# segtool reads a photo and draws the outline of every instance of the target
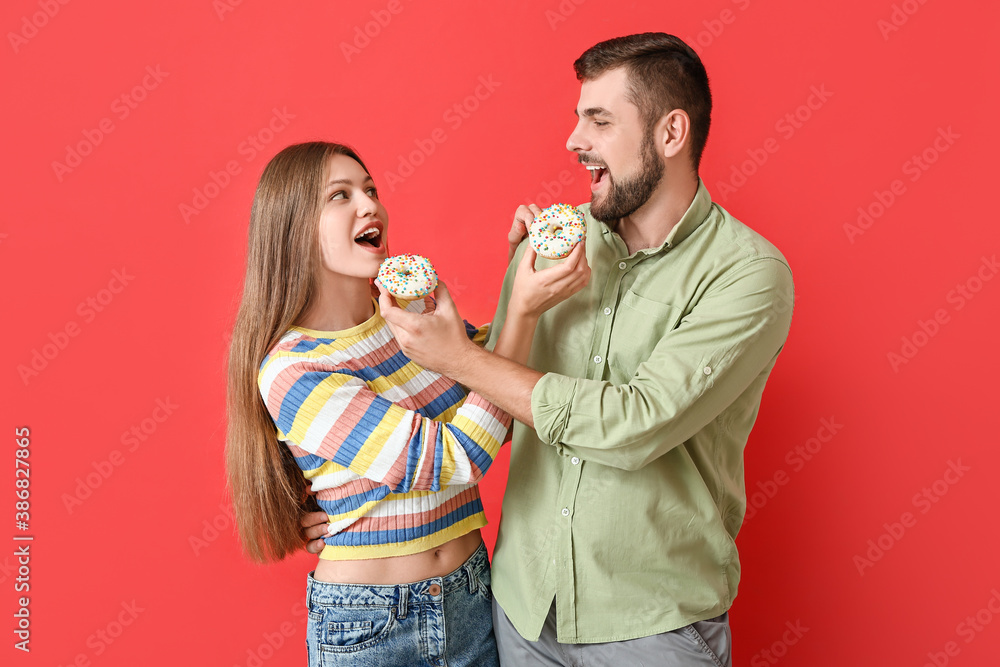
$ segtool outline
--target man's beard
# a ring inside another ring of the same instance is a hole
[[[601,203],[595,202],[596,193],[592,194],[591,215],[596,219],[613,226],[620,219],[631,214],[647,202],[663,177],[663,166],[656,153],[651,132],[646,131],[640,151],[642,160],[639,173],[633,177],[615,182],[608,173],[608,190]]]

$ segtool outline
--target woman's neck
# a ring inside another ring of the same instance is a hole
[[[320,331],[340,331],[360,325],[372,317],[374,313],[370,284],[367,278],[346,278],[339,276],[340,280],[328,280],[321,283],[312,304],[296,323],[299,326]]]

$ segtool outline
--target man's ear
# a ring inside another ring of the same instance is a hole
[[[691,123],[689,115],[683,109],[674,109],[662,117],[654,128],[654,136],[657,152],[663,157],[669,159],[682,154],[687,150],[690,144]]]

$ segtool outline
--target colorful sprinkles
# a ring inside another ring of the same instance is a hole
[[[529,236],[532,246],[537,254],[548,259],[561,259],[569,255],[575,245],[585,237],[585,219],[582,213],[575,207],[560,203],[545,208],[534,220],[529,231]]]
[[[438,282],[437,274],[430,261],[422,256],[404,254],[390,257],[385,259],[380,266],[377,277],[378,281],[389,293],[398,298],[412,300],[424,297],[434,291]]]

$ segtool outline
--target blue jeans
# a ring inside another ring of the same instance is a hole
[[[310,572],[307,581],[307,599],[308,613],[307,644],[310,667],[337,667],[344,665],[359,667],[499,667],[499,662],[492,622],[489,562],[485,546],[481,544],[476,552],[460,567],[448,575],[400,585],[371,585],[337,584],[316,581]]]

